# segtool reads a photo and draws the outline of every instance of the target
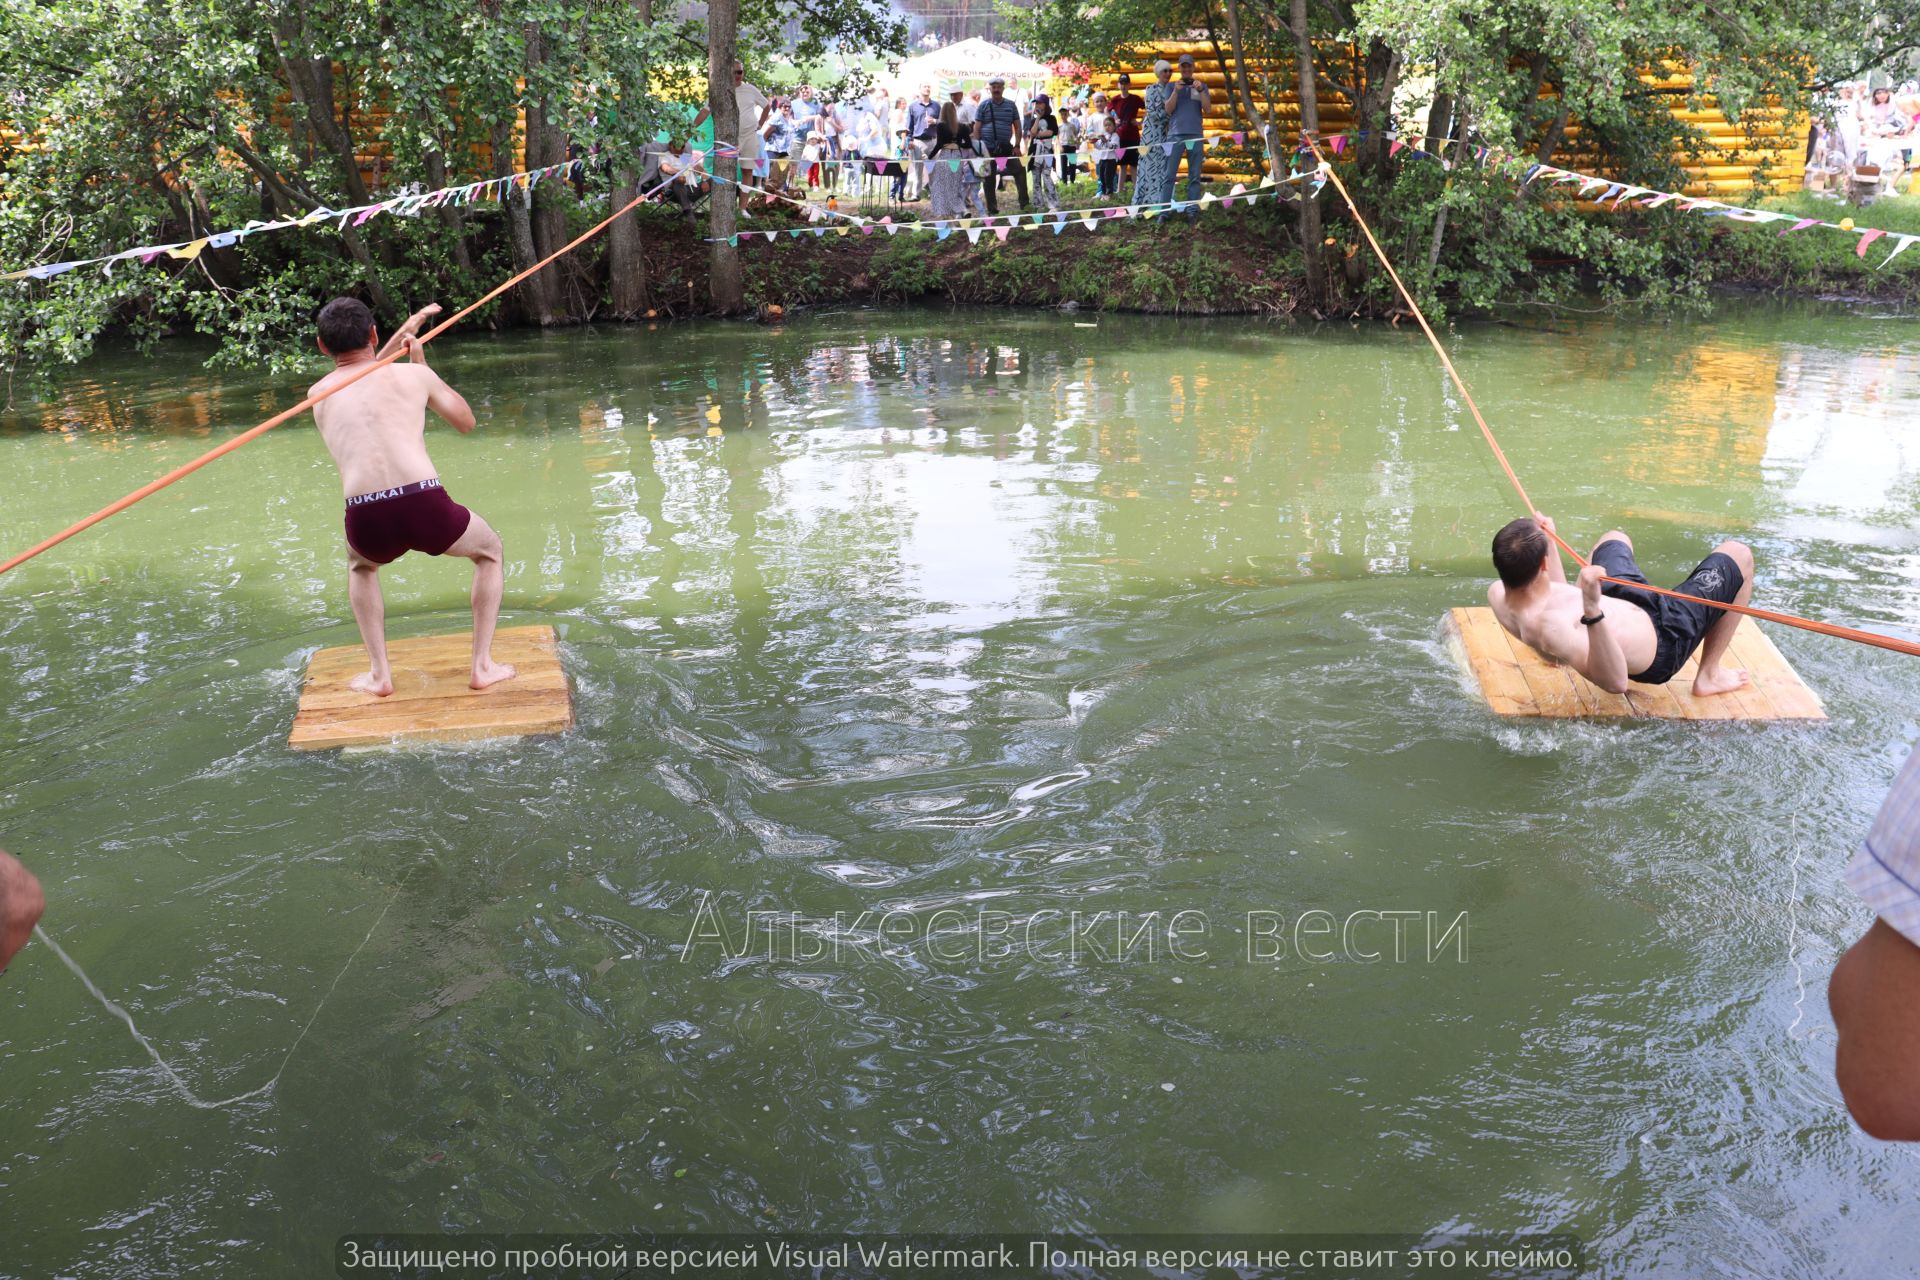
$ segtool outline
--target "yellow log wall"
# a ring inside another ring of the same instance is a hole
[[[1676,93],[1671,113],[1676,121],[1699,129],[1704,136],[1700,156],[1676,153],[1675,158],[1687,175],[1684,194],[1727,198],[1755,191],[1796,189],[1804,179],[1807,118],[1776,106],[1754,108],[1740,121],[1729,120],[1710,100],[1691,104],[1684,93]],[[1225,68],[1209,42],[1169,42],[1136,51],[1111,70],[1093,75],[1093,87],[1112,93],[1121,71],[1132,75],[1134,91],[1142,94],[1153,81],[1152,63],[1161,58],[1175,62],[1183,52],[1195,57],[1196,78],[1213,89],[1211,108],[1204,123],[1208,134],[1253,128],[1235,110]],[[1609,175],[1594,149],[1582,146],[1579,122],[1571,122],[1553,162],[1559,166]],[[1210,149],[1205,167],[1209,178],[1245,178],[1262,172],[1261,159]],[[1323,92],[1318,101],[1321,133],[1330,135],[1355,129],[1352,105],[1338,95]],[[1640,82],[1652,88],[1689,91],[1693,80],[1682,65],[1669,63],[1641,75]],[[1289,92],[1279,103],[1277,115],[1285,146],[1298,144],[1299,110]]]

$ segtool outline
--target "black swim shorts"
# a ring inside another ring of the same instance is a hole
[[[1647,591],[1608,583],[1602,585],[1602,594],[1638,605],[1649,615],[1657,636],[1656,654],[1649,668],[1629,678],[1641,684],[1661,684],[1670,680],[1725,611]],[[1731,604],[1744,584],[1744,576],[1737,562],[1722,552],[1711,552],[1674,591]],[[1596,546],[1591,559],[1610,576],[1630,582],[1648,583],[1626,542],[1615,538]]]

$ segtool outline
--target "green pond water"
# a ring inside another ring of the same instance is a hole
[[[1577,1231],[1606,1275],[1893,1276],[1914,1267],[1920,1159],[1852,1130],[1834,1088],[1825,976],[1869,918],[1839,877],[1917,729],[1920,662],[1800,632],[1773,634],[1832,714],[1827,725],[1499,723],[1467,691],[1436,631],[1447,606],[1483,602],[1489,534],[1516,511],[1503,479],[1417,333],[1084,316],[846,311],[767,327],[691,326],[447,340],[433,360],[479,410],[478,432],[429,436],[446,485],[504,535],[507,623],[558,626],[578,708],[572,733],[489,746],[303,755],[284,746],[307,657],[350,641],[337,482],[308,419],[272,435],[0,580],[0,841],[36,868],[50,899],[45,925],[203,1100],[275,1088],[224,1109],[197,1109],[41,943],[0,979],[0,1274],[330,1274],[335,1239],[350,1230]],[[1577,541],[1624,524],[1653,578],[1674,582],[1721,536],[1756,547],[1760,604],[1910,634],[1920,626],[1920,332],[1896,315],[1729,305],[1708,320],[1466,327],[1450,341],[1534,499]],[[296,399],[305,381],[211,374],[180,347],[152,359],[103,358],[39,390],[18,382],[0,426],[0,548],[20,548]],[[393,635],[464,628],[466,566],[412,556],[384,574]],[[1293,948],[1297,917],[1417,911],[1403,962],[1379,920]],[[1249,911],[1285,919],[1286,955],[1249,958]],[[1126,912],[1133,948],[1061,920]],[[1426,947],[1465,912],[1468,947]],[[802,920],[748,936],[750,911]]]

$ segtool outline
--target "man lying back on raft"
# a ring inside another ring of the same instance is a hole
[[[350,564],[349,597],[370,661],[370,671],[350,681],[353,689],[383,697],[393,690],[384,636],[384,604],[377,575],[379,567],[410,551],[461,556],[474,562],[471,688],[482,689],[514,676],[514,667],[493,661],[490,650],[503,590],[502,544],[485,519],[454,502],[442,487],[424,444],[425,410],[429,408],[464,435],[477,423],[469,404],[428,367],[415,331],[440,308],[433,304],[412,316],[382,348],[371,311],[357,299],[337,298],[322,307],[317,320],[319,348],[335,361],[335,369],[310,389],[316,395],[404,343],[409,361],[382,367],[314,407],[315,420],[341,474],[346,499],[345,532]]]
[[[1489,587],[1488,600],[1502,626],[1544,656],[1571,667],[1600,688],[1616,694],[1627,691],[1628,683],[1661,684],[1671,679],[1699,645],[1700,662],[1691,690],[1696,697],[1734,691],[1748,682],[1747,671],[1721,665],[1740,618],[1738,614],[1600,580],[1605,576],[1643,584],[1649,582],[1633,559],[1631,539],[1617,529],[1604,534],[1579,575],[1577,589],[1567,583],[1557,547],[1548,536],[1553,521],[1536,512],[1534,518],[1513,520],[1495,535],[1492,551],[1500,581]],[[1754,563],[1750,548],[1735,540],[1720,543],[1675,590],[1708,600],[1745,605],[1751,597]]]

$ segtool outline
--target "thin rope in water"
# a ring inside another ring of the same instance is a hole
[[[1537,510],[1442,343],[1374,235],[1348,189],[1311,135],[1302,135],[1327,178],[1338,191],[1367,242],[1389,276],[1465,402],[1493,454],[1531,517]],[[1602,581],[1721,610],[1729,611],[1920,658],[1920,643],[1749,605],[1711,600],[1666,588],[1604,576]],[[1590,561],[1556,532],[1543,527],[1543,531],[1583,568]]]
[[[288,421],[376,371],[399,360],[405,352],[404,345],[391,354],[367,364],[323,392],[309,397],[139,488],[0,564],[0,575],[131,506]],[[626,214],[667,187],[671,179],[635,196],[635,198],[558,250],[517,273],[427,331],[418,340],[422,346],[431,341],[460,320],[591,239]]]
[[[411,872],[395,889],[361,941],[337,973],[283,1058],[279,1067],[266,1083],[254,1089],[222,1100],[212,1101],[200,1097],[139,1029],[130,1014],[120,1005],[104,994],[78,963],[38,924],[33,931],[81,982],[107,1012],[121,1020],[182,1098],[192,1107],[203,1110],[220,1110],[270,1093],[277,1085],[298,1049],[316,1022],[347,972],[384,920],[411,876]]]

